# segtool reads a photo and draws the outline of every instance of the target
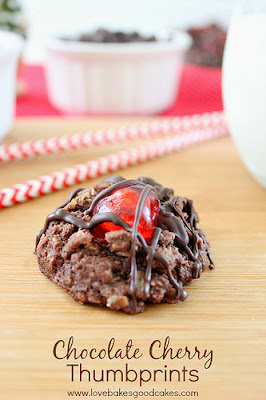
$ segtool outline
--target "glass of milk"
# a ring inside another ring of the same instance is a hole
[[[232,135],[241,157],[252,175],[262,186],[266,187],[266,0],[250,0],[240,2],[237,11],[232,19],[227,38],[223,63],[223,99],[226,118]]]

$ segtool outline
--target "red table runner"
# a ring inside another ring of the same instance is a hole
[[[164,116],[176,116],[189,115],[197,113],[209,112],[222,110],[221,85],[221,72],[220,68],[211,68],[185,65],[182,72],[179,93],[172,107],[160,114]],[[29,116],[64,116],[64,114],[52,106],[49,102],[47,95],[44,72],[44,68],[39,65],[23,65],[20,72],[20,78],[24,83],[26,87],[26,93],[17,99],[17,105],[16,114],[18,117]]]

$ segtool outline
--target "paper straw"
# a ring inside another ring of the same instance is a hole
[[[0,208],[8,207],[43,195],[75,184],[86,180],[92,178],[125,168],[132,165],[141,163],[182,149],[226,134],[227,130],[225,126],[220,125],[214,128],[199,130],[180,135],[180,134],[148,143],[139,147],[119,152],[82,164],[57,172],[34,179],[0,190]]]
[[[114,128],[106,130],[101,130],[94,132],[90,132],[68,136],[54,137],[35,141],[31,141],[0,146],[0,164],[4,162],[36,157],[47,154],[56,153],[83,148],[89,148],[93,146],[101,145],[145,138],[163,136],[179,132],[183,133],[197,129],[205,129],[222,125],[225,126],[225,120],[223,112],[212,112],[214,113],[197,114],[192,116],[178,117],[159,120],[149,123],[145,123],[129,127]]]

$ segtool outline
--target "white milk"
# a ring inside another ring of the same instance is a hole
[[[225,52],[223,67],[223,97],[226,116],[229,126],[229,128],[243,160],[252,174],[262,185],[266,187],[266,14],[259,15],[237,16],[233,18],[229,31]]]

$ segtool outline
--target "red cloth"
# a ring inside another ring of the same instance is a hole
[[[211,68],[185,65],[182,73],[179,94],[172,107],[161,114],[165,116],[190,115],[190,114],[217,111],[222,110],[221,87],[221,72],[220,68]],[[20,78],[24,83],[26,87],[26,94],[18,98],[17,103],[16,115],[19,117],[24,116],[63,116],[64,114],[57,110],[49,103],[47,95],[44,73],[44,67],[37,65],[23,65],[20,72]]]

